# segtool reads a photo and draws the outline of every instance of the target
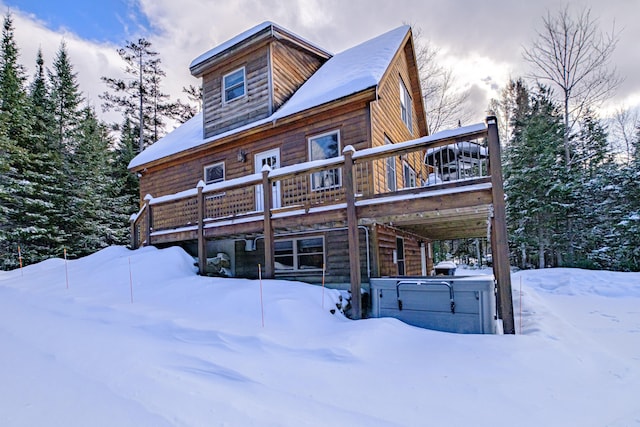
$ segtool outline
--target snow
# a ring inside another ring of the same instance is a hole
[[[129,164],[129,169],[136,169],[148,163],[191,149],[201,146],[264,124],[273,123],[280,119],[359,92],[378,85],[381,79],[410,28],[409,26],[402,26],[397,28],[338,54],[332,57],[301,86],[286,103],[270,116],[204,140],[202,112],[137,155]],[[238,36],[248,37],[250,32],[264,29],[259,26]],[[202,58],[212,53],[203,54]]]
[[[297,35],[290,32],[274,23],[269,21],[265,21],[255,26],[217,46],[204,53],[193,60],[190,65],[190,69],[213,57],[231,48],[270,27],[289,34],[295,38],[308,44],[323,52],[328,56],[330,56],[330,54],[320,47]]]
[[[0,426],[64,425],[75,426],[202,426],[206,425],[313,426],[338,425],[405,426],[427,425],[472,426],[627,426],[640,424],[640,273],[555,269],[524,271],[512,275],[517,336],[461,335],[419,329],[389,318],[352,321],[331,312],[339,292],[294,282],[209,278],[197,276],[192,258],[179,248],[130,250],[112,246],[93,255],[72,261],[53,259],[19,270],[0,272],[0,379]],[[484,272],[460,267],[456,274]]]

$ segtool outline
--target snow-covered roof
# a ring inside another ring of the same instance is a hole
[[[270,21],[266,21],[255,26],[228,40],[200,55],[191,62],[190,67],[191,69],[235,46],[269,28],[288,34],[294,38],[308,45],[329,56],[332,56],[329,52],[299,36]]]
[[[245,125],[207,139],[203,137],[202,113],[196,116],[146,149],[132,160],[129,165],[130,169],[197,147],[269,122],[274,122],[280,119],[359,92],[378,85],[411,27],[404,25],[333,56],[300,87],[286,103],[269,117]]]

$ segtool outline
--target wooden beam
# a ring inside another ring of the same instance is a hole
[[[264,276],[267,279],[273,279],[275,276],[275,260],[274,235],[271,218],[272,202],[272,192],[271,183],[269,179],[269,173],[272,169],[267,165],[265,165],[262,170],[263,201],[264,217],[264,257],[265,255]]]
[[[197,236],[198,238],[198,262],[199,274],[203,275],[205,274],[207,258],[206,249],[206,241],[204,235],[204,223],[205,201],[203,191],[204,183],[202,180],[198,182],[197,188],[198,192],[197,196],[198,226]]]
[[[515,328],[513,310],[508,241],[506,221],[506,211],[502,178],[501,155],[500,144],[496,116],[487,116],[489,157],[489,168],[492,180],[493,206],[493,215],[491,227],[491,239],[494,275],[498,284],[498,303],[499,313],[503,322],[504,334],[515,334]]]
[[[348,231],[348,244],[349,248],[351,293],[352,319],[360,319],[362,316],[361,299],[361,289],[360,252],[358,230],[358,220],[355,203],[355,195],[354,168],[352,156],[355,150],[352,146],[346,146],[343,152],[345,160],[343,171],[343,181],[345,188]]]

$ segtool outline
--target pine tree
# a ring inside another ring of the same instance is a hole
[[[135,42],[128,41],[125,46],[117,51],[126,64],[125,72],[133,78],[126,79],[101,77],[110,90],[100,96],[104,101],[102,106],[105,111],[115,110],[123,112],[124,116],[134,123],[138,133],[139,151],[156,142],[163,134],[167,119],[173,118],[179,115],[179,109],[176,105],[169,102],[169,96],[161,91],[161,83],[165,73],[160,66],[161,62],[158,52],[152,50],[152,42],[142,38]]]
[[[79,120],[81,113],[80,105],[83,99],[77,81],[77,77],[67,53],[66,45],[62,42],[53,63],[52,69],[48,70],[48,76],[50,91],[49,99],[52,110],[52,131],[51,144],[60,155],[60,165],[59,172],[62,176],[62,181],[58,183],[59,198],[52,220],[55,225],[61,230],[64,237],[64,246],[69,249],[69,254],[73,255],[76,250],[77,244],[74,240],[78,234],[77,229],[78,223],[70,220],[71,213],[77,214],[74,203],[78,190],[81,186],[72,158],[78,147],[79,140],[78,136]]]
[[[34,175],[33,179],[36,192],[34,197],[36,201],[28,213],[32,217],[37,218],[42,230],[37,237],[33,236],[32,243],[38,255],[38,261],[51,256],[59,256],[63,253],[64,235],[55,218],[62,218],[64,214],[60,210],[64,196],[60,185],[65,181],[62,149],[56,142],[55,135],[51,132],[54,128],[53,107],[50,101],[46,82],[44,64],[41,51],[38,51],[36,62],[36,72],[29,89],[29,114],[32,120],[31,129],[30,162]]]
[[[507,195],[507,214],[509,223],[511,244],[514,251],[520,254],[522,263],[527,264],[536,259],[539,267],[554,264],[555,260],[551,255],[554,249],[555,235],[560,227],[563,198],[565,191],[560,173],[564,169],[559,166],[558,158],[562,153],[562,126],[557,107],[550,98],[548,88],[539,86],[536,93],[532,94],[526,103],[524,97],[518,96],[518,104],[513,113],[513,137],[505,151],[505,191]],[[520,96],[525,88],[519,88]]]
[[[113,243],[113,238],[110,226],[110,220],[113,214],[112,179],[110,174],[111,170],[109,147],[111,143],[106,126],[99,122],[93,109],[86,106],[80,113],[81,118],[77,127],[75,150],[71,158],[71,169],[73,173],[74,188],[70,202],[72,208],[69,214],[69,222],[71,226],[71,236],[73,243],[73,254],[80,256],[86,255],[103,248]]]
[[[0,197],[2,198],[2,207],[0,214],[5,218],[1,229],[0,243],[2,268],[11,268],[18,265],[16,253],[18,248],[24,241],[28,241],[31,235],[41,233],[41,229],[31,222],[40,218],[28,218],[35,191],[28,152],[30,141],[30,124],[27,112],[27,98],[25,88],[26,79],[24,69],[18,62],[19,53],[14,37],[13,21],[11,15],[6,14],[3,24],[0,58],[0,143],[2,149],[2,168]],[[29,257],[33,255],[25,245],[23,253]]]
[[[128,243],[129,235],[129,220],[131,215],[139,210],[139,182],[136,176],[128,171],[128,164],[135,156],[137,152],[137,140],[135,130],[132,126],[129,119],[126,119],[121,127],[121,135],[119,143],[117,144],[113,153],[112,171],[111,171],[113,187],[111,191],[114,205],[111,228],[115,244],[124,245]]]

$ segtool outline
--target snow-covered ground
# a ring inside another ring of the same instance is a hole
[[[297,283],[270,280],[262,282],[263,311],[259,281],[197,277],[192,259],[178,248],[162,250],[112,247],[88,257],[70,262],[54,259],[16,271],[0,272],[0,426],[524,426],[627,426],[640,424],[640,274],[557,269],[518,272],[512,276],[517,336],[458,335],[415,328],[389,318],[352,321],[330,312],[338,292]]]

